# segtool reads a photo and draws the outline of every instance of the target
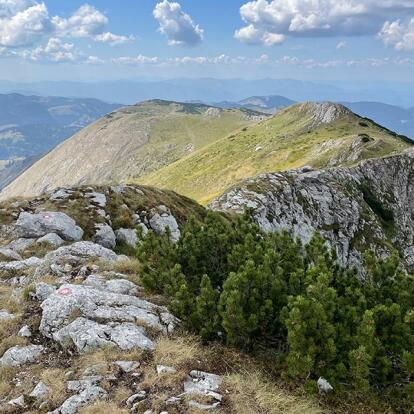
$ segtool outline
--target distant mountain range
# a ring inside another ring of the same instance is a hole
[[[153,80],[124,80],[97,82],[70,82],[66,81],[52,82],[38,82],[28,83],[0,81],[0,93],[20,92],[26,95],[59,96],[65,96],[87,98],[94,98],[109,102],[118,102],[124,104],[134,104],[141,101],[157,98],[167,100],[184,102],[189,101],[217,102],[226,101],[237,102],[249,96],[281,95],[286,96],[295,101],[320,101],[327,100],[337,102],[374,101],[405,107],[414,107],[414,83],[376,82],[308,81],[289,79],[262,79],[254,80],[240,79],[189,78],[185,79]]]
[[[360,102],[345,102],[339,102],[344,105],[359,115],[365,117],[369,118],[382,125],[398,133],[414,139],[414,108],[406,109],[398,106],[377,102],[362,101]],[[226,101],[213,104],[225,108],[246,108],[269,113],[275,113],[282,108],[292,105],[297,102],[283,96],[276,95],[270,96],[255,96],[235,102]]]
[[[55,146],[81,129],[97,119],[119,107],[120,105],[110,104],[94,99],[81,99],[53,97],[26,96],[19,94],[0,95],[0,189],[7,184],[23,170]]]

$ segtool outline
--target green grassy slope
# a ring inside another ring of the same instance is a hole
[[[194,152],[211,143],[245,127],[256,123],[267,117],[257,111],[233,109],[224,110],[200,104],[188,104],[157,100],[154,100],[123,108],[107,115],[61,144],[36,163],[2,191],[0,195],[2,199],[19,196],[33,196],[60,186],[87,184],[104,184],[124,182],[153,172]]]
[[[219,140],[170,165],[140,179],[140,183],[171,189],[197,200],[202,203],[206,203],[225,189],[243,179],[260,173],[298,168],[307,165],[318,168],[341,165],[351,165],[363,159],[378,157],[401,151],[413,144],[408,139],[399,136],[369,120],[361,118],[340,105],[332,104],[318,104],[307,103],[292,106],[280,112],[275,116]]]

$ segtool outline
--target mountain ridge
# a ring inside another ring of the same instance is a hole
[[[205,203],[217,196],[223,191],[238,181],[264,172],[286,170],[310,165],[316,168],[338,165],[345,165],[355,163],[364,158],[372,158],[403,150],[414,144],[411,141],[394,133],[370,120],[360,117],[342,105],[327,102],[321,103],[308,102],[297,104],[281,110],[274,116],[231,136],[223,138],[196,152],[139,180],[143,184],[169,188]]]
[[[202,104],[189,104],[158,100],[152,100],[123,108],[110,113],[61,144],[27,170],[2,192],[0,197],[27,195],[32,195],[58,186],[88,183],[99,184],[123,181],[132,176],[138,176],[166,165],[223,136],[257,121],[267,115],[246,109],[238,110],[233,109],[225,110]]]

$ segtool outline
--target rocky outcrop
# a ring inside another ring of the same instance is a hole
[[[241,184],[229,190],[210,204],[210,208],[223,211],[240,213],[246,209],[251,209],[255,220],[263,230],[269,232],[287,229],[292,235],[300,237],[305,243],[309,241],[315,232],[320,232],[337,252],[339,262],[343,265],[362,267],[362,254],[370,248],[380,256],[388,255],[393,248],[399,248],[408,267],[414,268],[414,220],[412,213],[414,206],[414,151],[410,150],[398,155],[365,161],[353,167],[345,167],[322,170],[314,170],[307,168],[279,173],[265,174],[245,181]]]
[[[82,239],[83,231],[72,218],[63,213],[57,212],[44,212],[36,214],[32,214],[27,212],[22,212],[19,217],[16,223],[16,229],[22,238],[36,238],[45,236],[50,233],[55,233],[65,240],[72,241],[78,241]]]

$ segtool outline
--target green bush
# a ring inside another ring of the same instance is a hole
[[[266,348],[279,357],[287,377],[305,383],[322,375],[339,391],[345,386],[361,393],[378,391],[383,395],[392,395],[395,401],[412,403],[414,368],[414,277],[400,270],[398,253],[385,260],[378,260],[372,253],[366,256],[366,275],[362,279],[354,269],[344,269],[337,265],[335,255],[330,252],[321,236],[316,234],[309,244],[304,246],[285,232],[269,234],[262,232],[247,215],[231,221],[219,213],[209,212],[202,222],[192,219],[183,227],[180,240],[176,243],[171,242],[169,234],[158,236],[149,232],[138,248],[137,254],[141,264],[140,277],[146,288],[154,292],[166,295],[170,300],[170,308],[184,323],[188,329],[201,335],[205,341],[219,340],[248,351]]]

